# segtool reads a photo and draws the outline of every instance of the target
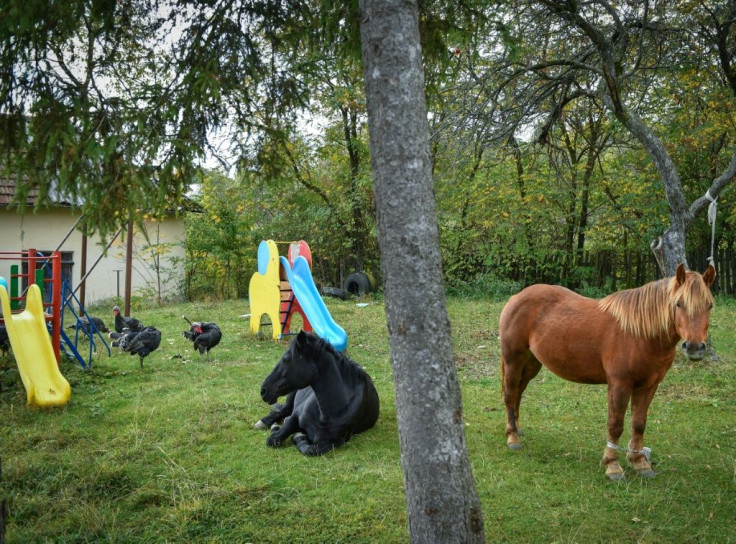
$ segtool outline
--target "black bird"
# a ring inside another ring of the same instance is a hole
[[[199,351],[201,360],[206,353],[207,361],[211,360],[210,359],[209,351],[217,345],[218,345],[222,337],[221,329],[213,322],[191,322],[185,315],[184,319],[190,324],[190,330],[182,332],[184,337],[193,342],[194,348]]]
[[[144,358],[159,347],[161,339],[161,332],[154,327],[149,326],[139,330],[125,330],[121,333],[115,332],[110,332],[109,336],[115,341],[111,344],[115,347],[119,347],[123,352],[128,352],[132,355],[138,355],[140,359],[140,368],[143,369],[143,362]]]
[[[95,331],[101,332],[110,332],[110,330],[105,324],[102,319],[96,317],[83,316],[79,317],[77,322],[66,328],[73,329],[77,329],[77,328],[86,334],[91,334],[89,333],[93,331],[90,325],[91,322],[94,326]]]
[[[10,343],[8,334],[6,328],[4,324],[0,324],[0,351],[2,351],[4,356],[10,349]]]
[[[144,325],[138,320],[132,317],[124,317],[121,313],[119,306],[115,306],[113,309],[114,318],[115,322],[114,328],[117,333],[122,333],[124,329],[128,329],[131,331],[139,331],[143,329]]]

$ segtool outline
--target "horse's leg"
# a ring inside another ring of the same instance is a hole
[[[506,411],[506,428],[505,433],[507,437],[507,445],[510,449],[515,450],[521,449],[522,445],[519,440],[518,436],[517,417],[516,413],[518,409],[517,407],[520,402],[519,385],[521,380],[520,376],[521,372],[517,365],[509,362],[510,358],[501,356],[503,399]]]
[[[343,438],[333,442],[324,441],[320,443],[311,443],[305,433],[297,433],[293,436],[293,440],[296,446],[301,453],[307,456],[320,456],[338,447],[344,443]]]
[[[519,417],[521,400],[526,389],[530,381],[540,372],[542,365],[537,359],[532,356],[525,365],[522,372],[522,379],[519,385],[519,392],[515,409],[515,413],[517,425],[517,432],[518,436],[522,436],[522,430],[519,424]]]
[[[644,453],[643,446],[643,437],[646,425],[648,408],[657,389],[658,383],[648,388],[633,391],[631,402],[632,422],[632,434],[629,445],[630,451],[627,456],[628,461],[632,465],[639,475],[646,477],[654,477],[655,475],[647,454]]]
[[[625,413],[632,391],[630,386],[623,384],[608,383],[608,419],[607,423],[608,431],[608,442],[616,447],[605,447],[602,463],[606,468],[605,475],[612,480],[621,480],[625,479],[625,474],[618,461],[618,452],[617,447],[619,439],[623,431]]]
[[[522,445],[519,439],[519,429],[518,425],[520,406],[522,395],[528,384],[538,373],[541,368],[541,363],[528,351],[520,357],[502,356],[504,402],[506,407],[506,426],[507,446],[513,450],[520,450]]]
[[[294,405],[294,400],[296,393],[296,391],[289,394],[284,405],[282,406],[275,406],[273,410],[268,415],[263,417],[254,424],[254,428],[262,430],[269,429],[273,426],[272,425],[281,421],[292,413]]]
[[[284,420],[283,425],[273,425],[271,428],[270,434],[267,440],[267,446],[272,447],[278,447],[282,445],[284,440],[296,432],[299,427],[299,420],[297,415],[291,415]]]

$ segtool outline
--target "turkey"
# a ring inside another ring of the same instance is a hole
[[[116,333],[122,333],[124,329],[128,329],[131,331],[141,331],[145,326],[138,320],[132,317],[124,317],[121,313],[119,306],[115,306],[113,309],[114,318],[115,322],[114,326]]]
[[[210,357],[209,353],[211,349],[218,345],[221,339],[222,335],[220,328],[213,322],[191,322],[185,315],[184,318],[190,325],[189,331],[182,332],[184,337],[193,342],[194,348],[199,351],[201,360],[205,354],[209,363]]]
[[[154,327],[149,326],[139,330],[128,330],[120,333],[116,332],[110,332],[109,336],[115,341],[111,344],[115,347],[119,347],[123,352],[128,352],[132,355],[138,355],[140,359],[140,368],[143,369],[143,361],[145,357],[158,348],[161,340],[161,332]]]
[[[0,324],[0,351],[2,351],[3,357],[10,349],[10,343],[8,334],[6,328],[4,324]]]
[[[86,334],[90,334],[92,332],[110,332],[110,329],[105,324],[102,319],[96,317],[80,316],[77,322],[66,328],[71,329],[78,329]],[[90,323],[94,324],[94,330],[92,330]]]

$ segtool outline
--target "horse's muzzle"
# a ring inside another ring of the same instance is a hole
[[[688,358],[689,359],[695,361],[701,360],[704,358],[706,350],[706,344],[703,342],[690,342],[686,341],[682,343],[682,348]]]
[[[262,400],[268,404],[273,404],[278,400],[278,396],[273,389],[268,387],[264,384],[261,388],[261,396]]]

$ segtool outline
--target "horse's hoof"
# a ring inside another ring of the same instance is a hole
[[[648,469],[637,470],[637,474],[642,477],[645,478],[654,478],[657,474],[650,468]]]
[[[629,461],[632,466],[636,471],[639,476],[646,478],[652,478],[656,475],[652,468],[651,463],[647,459],[642,457],[632,462],[630,459]]]
[[[611,464],[606,467],[606,476],[609,480],[614,481],[621,481],[626,479],[625,473],[621,467],[617,464],[615,465]]]
[[[261,420],[259,420],[254,424],[254,428],[260,430],[265,430],[268,428],[266,424]]]
[[[510,432],[507,435],[507,445],[509,449],[513,451],[517,451],[522,448],[522,444],[519,440],[518,433]]]

